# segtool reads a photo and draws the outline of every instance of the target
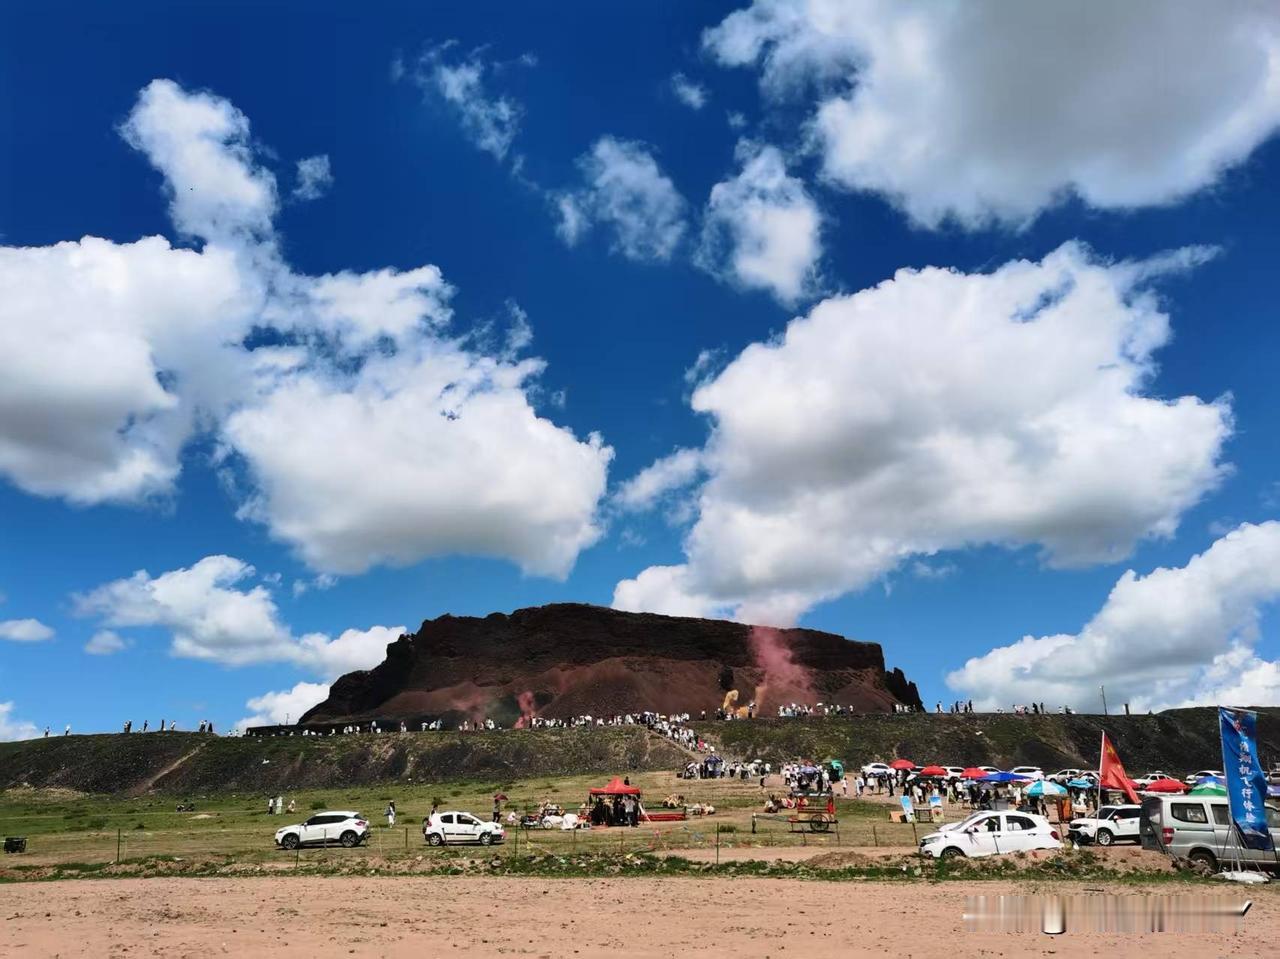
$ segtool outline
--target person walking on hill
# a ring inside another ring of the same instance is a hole
[[[386,813],[388,828],[391,828],[395,826],[396,808],[394,800],[388,802],[385,815]]]

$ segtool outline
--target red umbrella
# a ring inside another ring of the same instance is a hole
[[[905,759],[897,759],[888,764],[892,769],[899,770],[910,770],[914,768],[914,764],[910,761]]]
[[[1155,780],[1145,787],[1139,787],[1142,791],[1160,793],[1183,793],[1187,791],[1188,787],[1180,781],[1169,778]]]
[[[963,770],[962,778],[966,779],[975,780],[981,779],[988,774],[985,770],[975,767],[968,767]]]
[[[930,765],[925,767],[921,770],[920,775],[926,777],[944,777],[948,775],[947,769],[937,765]]]

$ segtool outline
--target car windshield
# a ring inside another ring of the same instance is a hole
[[[1112,815],[1116,810],[1117,807],[1104,806],[1099,808],[1095,818],[1100,819],[1105,819]]]

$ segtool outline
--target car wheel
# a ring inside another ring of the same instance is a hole
[[[487,846],[491,844],[493,840],[492,832],[482,832],[479,837],[479,843],[483,846]]]
[[[299,837],[295,834],[288,834],[281,839],[281,846],[287,850],[295,850],[299,845]]]
[[[1217,858],[1213,853],[1207,850],[1200,849],[1192,852],[1188,857],[1191,862],[1205,867],[1211,872],[1216,873],[1219,871]]]
[[[433,834],[428,836],[427,842],[434,847],[440,847],[444,845],[444,841],[442,836],[438,834]]]
[[[347,830],[342,833],[340,839],[342,846],[349,848],[356,846],[359,842],[359,837],[353,830]]]
[[[939,855],[939,858],[946,859],[963,858],[965,855],[963,851],[956,847],[947,847],[942,850]]]
[[[1099,846],[1111,846],[1114,842],[1114,837],[1110,830],[1104,829],[1099,829],[1096,836],[1096,841]]]

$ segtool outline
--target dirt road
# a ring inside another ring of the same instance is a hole
[[[474,957],[505,956],[661,959],[677,955],[784,957],[910,956],[914,957],[1019,956],[1052,951],[1059,956],[1150,955],[1153,949],[1190,949],[1205,955],[1265,955],[1280,938],[1280,892],[1269,889],[1228,890],[1256,901],[1239,935],[980,934],[965,932],[962,919],[966,893],[1083,893],[1082,886],[1062,883],[1036,891],[1024,883],[939,884],[829,883],[757,879],[640,879],[560,880],[489,878],[296,878],[272,879],[152,879],[30,883],[0,886],[0,955],[35,959],[240,956],[265,957]],[[1142,891],[1119,885],[1106,891],[1130,897]]]

